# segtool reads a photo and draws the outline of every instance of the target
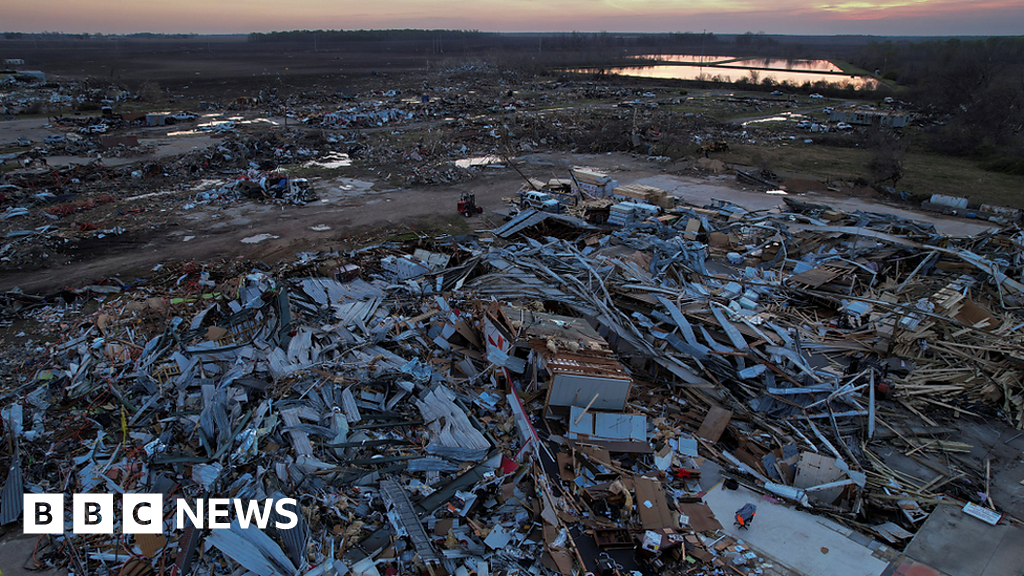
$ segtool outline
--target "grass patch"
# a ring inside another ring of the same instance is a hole
[[[1024,208],[1024,197],[1021,193],[1024,188],[1024,176],[992,172],[984,170],[977,161],[966,158],[959,158],[921,152],[908,154],[905,160],[906,176],[900,184],[906,183],[907,189],[916,194],[941,194],[966,197],[973,203],[985,203],[1016,208]]]
[[[986,203],[1024,209],[1024,176],[1020,176],[987,171],[975,160],[945,156],[912,150],[904,158],[905,175],[896,188],[920,195],[938,194],[967,197],[972,203]],[[869,175],[865,166],[871,157],[871,151],[858,148],[835,148],[811,144],[793,143],[779,148],[767,148],[743,144],[731,145],[731,151],[717,157],[727,162],[745,165],[758,165],[757,158],[765,158],[774,171],[795,173],[821,180],[837,179],[852,180]]]
[[[413,232],[422,235],[434,236],[467,234],[471,231],[470,224],[472,218],[478,218],[478,216],[468,218],[460,214],[457,213],[448,215],[429,215],[416,217],[410,222],[409,227]]]
[[[416,216],[409,222],[404,230],[396,230],[386,237],[384,241],[399,242],[406,242],[425,237],[436,237],[467,234],[471,232],[470,219],[460,214],[453,215]]]
[[[852,75],[873,76],[875,75],[869,71],[842,60],[831,60],[832,63],[841,69],[843,73]]]
[[[875,79],[875,80],[893,90],[896,91],[899,87],[896,81],[876,76],[874,73],[859,67],[853,65],[848,62],[840,60],[831,60],[831,62],[841,69],[846,74],[863,76]]]
[[[764,158],[775,171],[796,173],[824,181],[830,179],[847,179],[852,180],[866,175],[865,165],[870,156],[866,151],[858,149],[843,149],[803,144],[798,141],[781,147],[772,148],[743,144],[730,144],[730,151],[723,160],[727,162],[748,165],[757,165],[756,159]]]

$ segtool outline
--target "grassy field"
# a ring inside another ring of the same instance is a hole
[[[848,62],[840,60],[831,60],[831,62],[840,68],[844,73],[854,75],[872,77],[879,82],[887,86],[891,89],[896,90],[899,86],[895,81],[881,78],[879,77],[875,77],[873,73],[867,70],[858,67]]]
[[[896,188],[916,194],[940,194],[966,197],[973,203],[986,203],[1024,209],[1024,177],[991,172],[982,169],[974,160],[933,154],[911,150],[904,159],[905,175]],[[777,172],[796,173],[824,181],[831,179],[853,180],[859,177],[867,178],[868,172],[865,166],[872,155],[869,151],[856,148],[838,148],[799,143],[772,148],[739,144],[733,146],[731,151],[718,157],[726,162],[756,166],[766,162]]]
[[[459,235],[469,233],[471,219],[459,214],[447,215],[425,216],[415,219],[409,227],[417,233],[431,236],[446,235]]]

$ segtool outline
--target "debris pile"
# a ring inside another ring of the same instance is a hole
[[[305,253],[275,269],[243,263],[171,265],[149,281],[110,281],[47,297],[8,293],[0,301],[5,323],[44,323],[47,334],[3,349],[3,430],[9,439],[0,466],[9,472],[0,505],[3,523],[18,521],[22,492],[161,493],[170,508],[177,499],[297,500],[293,527],[263,529],[232,517],[229,529],[173,529],[170,513],[163,536],[63,535],[43,537],[33,558],[42,565],[69,565],[75,573],[159,574],[176,564],[178,573],[333,574],[575,574],[619,569],[668,574],[773,574],[771,563],[729,532],[734,510],[712,510],[706,494],[721,481],[816,514],[898,549],[935,506],[970,503],[1000,516],[986,472],[956,430],[963,418],[994,419],[1024,428],[1024,323],[1017,312],[1024,298],[1024,233],[1014,227],[971,238],[944,238],[927,225],[883,214],[853,213],[787,200],[787,205],[755,213],[725,202],[677,208],[615,228],[596,226],[573,216],[526,210],[488,238],[458,237],[373,245],[346,253]],[[930,482],[901,471],[889,456],[893,449],[939,473]],[[255,172],[248,181],[267,191],[274,181]]]
[[[228,202],[246,198],[284,204],[302,205],[318,199],[308,179],[291,177],[281,172],[268,172],[251,169],[242,173],[226,185],[197,193],[192,202],[183,206],[187,208],[199,204],[215,201]]]

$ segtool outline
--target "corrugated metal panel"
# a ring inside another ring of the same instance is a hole
[[[295,571],[290,559],[284,554],[279,545],[261,530],[252,524],[247,529],[242,529],[237,519],[232,522],[230,530],[212,530],[207,538],[208,543],[217,548],[247,569],[261,576],[292,575]]]
[[[21,515],[23,510],[23,480],[20,457],[16,454],[0,496],[0,525],[5,525],[17,521]]]
[[[277,576],[281,574],[270,560],[252,543],[244,536],[228,530],[212,530],[207,539],[207,543],[216,548],[251,572],[260,576]]]
[[[342,410],[346,416],[346,420],[350,423],[358,423],[361,419],[357,404],[350,388],[345,388],[341,394],[341,398]]]
[[[739,331],[732,323],[727,320],[721,311],[718,306],[711,306],[711,310],[716,319],[723,329],[736,350],[744,350],[748,348],[748,344]]]
[[[544,214],[532,209],[528,209],[521,212],[503,225],[493,230],[494,235],[502,238],[506,238],[525,228],[541,222],[545,218]]]
[[[424,563],[431,564],[440,563],[440,558],[434,550],[415,509],[410,501],[406,492],[398,483],[392,480],[385,480],[380,482],[380,488],[386,498],[391,504],[399,519],[409,536],[417,552]]]
[[[493,234],[501,238],[507,238],[525,229],[536,225],[548,219],[553,219],[574,227],[587,230],[596,229],[594,226],[579,218],[564,214],[557,214],[546,212],[539,212],[533,209],[527,209],[508,222],[494,230]]]
[[[426,448],[427,453],[462,461],[472,461],[482,459],[490,448],[490,444],[482,434],[470,421],[467,415],[453,400],[455,396],[453,392],[444,386],[437,386],[416,403],[431,432],[431,441]]]
[[[441,458],[428,456],[426,457],[409,460],[407,464],[407,469],[411,472],[431,471],[450,472],[458,471],[461,467],[457,465]]]
[[[304,556],[310,536],[309,526],[301,510],[297,505],[291,505],[286,508],[295,513],[298,518],[297,525],[289,529],[278,529],[277,532],[284,544],[288,554],[295,568],[301,569],[304,560]],[[286,497],[280,493],[275,493],[272,498],[275,502],[274,510],[272,516],[272,522],[275,526],[286,521],[277,511],[276,501]]]
[[[384,296],[383,290],[378,286],[360,279],[353,280],[349,282],[340,282],[326,278],[309,278],[301,281],[300,286],[303,291],[322,306],[326,306],[330,303],[336,303],[343,300],[363,300],[371,298],[378,298]]]
[[[673,321],[680,329],[686,343],[699,351],[701,355],[706,355],[710,350],[698,342],[696,338],[691,325],[685,316],[675,304],[663,297],[657,296],[658,300],[668,311]]]

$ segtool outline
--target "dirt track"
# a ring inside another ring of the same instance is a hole
[[[258,259],[269,262],[304,251],[330,250],[349,247],[352,236],[376,229],[443,228],[459,234],[466,229],[453,207],[463,191],[473,192],[485,210],[483,217],[465,220],[469,229],[486,229],[501,223],[489,211],[502,207],[502,198],[513,196],[522,179],[511,169],[484,169],[475,179],[457,186],[392,189],[381,182],[341,177],[315,183],[321,201],[302,206],[277,206],[246,201],[228,205],[205,205],[172,214],[168,226],[141,234],[109,237],[94,241],[79,250],[83,261],[29,272],[5,274],[0,281],[0,291],[18,287],[27,292],[47,292],[67,286],[78,286],[116,275],[124,281],[143,276],[158,264],[179,260]],[[565,173],[572,164],[607,169],[621,184],[639,182],[660,187],[690,204],[703,205],[714,199],[728,200],[752,210],[767,209],[781,203],[780,197],[740,188],[731,175],[697,178],[665,173],[665,167],[627,154],[584,155],[546,152],[523,157],[521,171],[539,179]],[[939,216],[890,207],[859,198],[839,198],[810,193],[793,196],[802,200],[832,204],[840,209],[884,212],[932,223],[944,234],[969,236],[990,228],[985,223]],[[266,235],[264,240],[253,241],[261,235]]]

